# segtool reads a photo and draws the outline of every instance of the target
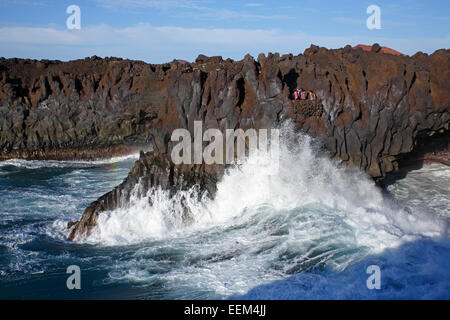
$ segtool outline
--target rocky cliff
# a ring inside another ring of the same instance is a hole
[[[160,95],[159,84],[169,66],[151,66],[142,62],[117,59],[102,59],[93,57],[88,59],[68,62],[23,60],[19,59],[0,59],[0,159],[16,158],[39,159],[60,159],[89,158],[128,152],[135,147],[141,148],[149,145],[152,132],[148,130],[156,116],[154,105],[158,104],[165,98]]]
[[[71,237],[88,231],[95,224],[97,213],[125,204],[131,186],[141,178],[147,181],[147,187],[154,185],[183,188],[199,183],[213,191],[214,182],[220,177],[223,168],[211,170],[200,165],[183,167],[174,166],[167,157],[173,144],[169,139],[174,129],[185,128],[193,132],[194,121],[202,121],[205,128],[233,129],[240,128],[271,128],[284,119],[292,119],[298,129],[318,138],[331,155],[364,170],[377,180],[397,169],[399,162],[418,152],[417,147],[439,139],[439,150],[428,150],[426,154],[435,153],[434,159],[448,159],[448,132],[450,121],[450,50],[439,50],[431,55],[418,53],[411,57],[383,53],[379,45],[374,45],[371,51],[349,47],[333,50],[312,46],[301,55],[260,54],[256,60],[248,54],[242,61],[224,60],[220,57],[199,56],[194,63],[176,61],[161,65],[153,65],[135,61],[93,58],[69,62],[20,60],[16,59],[0,60],[0,157],[47,158],[89,157],[125,151],[134,148],[153,150],[153,153],[142,154],[134,169],[121,185],[92,204],[85,212],[80,223],[75,225]],[[316,101],[293,101],[290,97],[296,87],[314,91],[318,97]],[[187,173],[188,178],[181,182],[177,172]]]

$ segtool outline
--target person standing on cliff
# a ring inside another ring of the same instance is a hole
[[[302,88],[300,88],[300,98],[301,100],[305,100],[306,98],[306,91]]]
[[[301,89],[299,88],[296,89],[297,96],[297,100],[300,100],[301,98]]]

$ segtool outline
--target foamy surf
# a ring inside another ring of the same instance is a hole
[[[0,269],[3,279],[27,284],[27,277],[35,277],[36,288],[47,283],[69,265],[76,264],[82,269],[85,289],[80,297],[131,297],[163,299],[213,299],[230,297],[299,299],[304,298],[449,298],[448,233],[448,172],[446,167],[426,166],[389,185],[386,196],[365,174],[346,168],[322,155],[312,139],[283,128],[279,171],[259,154],[242,165],[230,168],[218,185],[218,192],[212,201],[195,188],[169,197],[167,192],[157,188],[149,191],[147,197],[133,197],[128,207],[101,214],[98,228],[93,236],[80,243],[67,242],[63,236],[68,221],[77,219],[87,205],[122,181],[132,164],[131,158],[117,166],[66,167],[55,171],[44,167],[33,169],[0,167],[6,178],[0,177],[0,183],[5,192],[1,193]],[[367,289],[365,268],[370,264],[380,265],[382,272],[382,289],[378,294]],[[56,287],[47,292],[64,297],[68,289]],[[181,201],[190,209],[188,219]],[[24,292],[17,284],[17,297]],[[57,280],[64,284],[66,278]],[[9,290],[9,297],[16,295]]]
[[[144,198],[131,197],[129,206],[109,212],[101,213],[99,220],[99,227],[92,240],[109,245],[126,244],[167,237],[183,231],[198,230],[229,223],[263,207],[279,212],[312,206],[321,206],[329,210],[345,224],[352,228],[357,241],[362,245],[379,250],[399,244],[405,239],[416,236],[438,236],[442,234],[444,226],[440,218],[426,212],[409,211],[384,198],[380,189],[364,174],[355,170],[342,167],[336,162],[322,155],[310,137],[295,132],[287,125],[283,128],[279,167],[271,168],[268,159],[258,159],[262,154],[256,154],[242,165],[229,169],[218,185],[218,191],[213,201],[205,197],[199,202],[198,189],[194,188],[188,191],[180,191],[171,199],[166,191],[153,188]],[[185,201],[190,213],[188,222],[183,221],[184,209],[180,201]]]
[[[134,153],[128,155],[106,158],[102,159],[90,160],[72,160],[68,161],[50,160],[35,160],[15,159],[11,159],[3,161],[0,161],[0,167],[11,166],[21,168],[31,169],[48,168],[71,168],[78,167],[83,168],[92,166],[96,166],[117,163],[133,159],[139,159],[139,153]]]
[[[266,159],[250,159],[242,165],[230,168],[219,183],[217,193],[213,201],[206,197],[199,200],[198,189],[179,192],[172,198],[162,189],[152,189],[144,198],[132,197],[129,207],[101,213],[97,230],[86,242],[104,246],[126,246],[143,244],[145,248],[133,254],[133,260],[119,263],[110,274],[110,282],[148,283],[158,279],[167,283],[201,286],[203,290],[209,290],[220,296],[245,293],[254,286],[285,278],[296,273],[324,270],[342,272],[366,258],[422,239],[441,239],[446,237],[447,220],[430,210],[418,210],[403,203],[384,197],[381,190],[363,173],[344,167],[322,154],[310,137],[293,132],[288,126],[283,129],[279,168],[271,168]],[[175,252],[181,255],[175,266],[166,273],[155,275],[140,261],[155,262],[151,257],[163,252]],[[183,219],[185,212],[179,202],[185,201],[190,213],[188,222]]]

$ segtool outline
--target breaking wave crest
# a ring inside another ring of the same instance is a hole
[[[375,253],[421,236],[438,237],[447,233],[446,221],[431,212],[418,211],[398,205],[384,197],[381,190],[376,187],[371,179],[359,171],[342,166],[322,153],[316,143],[308,136],[295,132],[288,123],[281,128],[279,166],[273,166],[267,158],[267,154],[254,154],[242,165],[230,168],[219,183],[217,193],[213,201],[199,194],[198,187],[187,191],[179,191],[174,197],[170,197],[168,192],[160,189],[151,189],[145,198],[132,197],[128,207],[100,214],[99,227],[90,241],[111,245],[127,244],[199,233],[215,228],[220,228],[243,225],[254,219],[264,219],[264,211],[271,219],[286,220],[286,226],[290,235],[300,242],[328,234],[332,243],[341,240],[343,244],[351,244],[359,248],[364,247],[370,252]]]
[[[135,153],[129,155],[113,157],[109,158],[93,160],[69,160],[65,161],[55,160],[34,160],[16,159],[12,159],[4,161],[0,161],[0,167],[11,166],[21,168],[31,169],[50,168],[84,168],[109,164],[117,163],[133,159],[139,159],[139,153]]]

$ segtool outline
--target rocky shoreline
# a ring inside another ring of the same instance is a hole
[[[57,159],[92,157],[139,149],[144,151],[123,183],[91,204],[85,211],[80,221],[71,224],[70,240],[91,232],[100,212],[125,205],[132,189],[138,181],[147,189],[155,185],[171,190],[185,189],[197,184],[213,197],[215,184],[223,173],[224,166],[188,165],[174,166],[169,157],[173,144],[169,139],[174,129],[184,128],[193,133],[194,121],[202,121],[205,128],[232,129],[271,128],[290,118],[296,128],[318,139],[331,156],[365,171],[378,182],[412,158],[448,162],[448,133],[450,122],[450,50],[439,50],[431,55],[418,53],[411,57],[383,53],[377,44],[370,51],[349,47],[333,50],[312,46],[300,55],[260,54],[256,60],[248,55],[240,61],[200,55],[193,64],[180,61],[159,65],[113,58],[102,59],[95,57],[71,62],[0,59],[0,158]],[[293,101],[290,94],[298,87],[314,91],[319,98],[315,101]]]

